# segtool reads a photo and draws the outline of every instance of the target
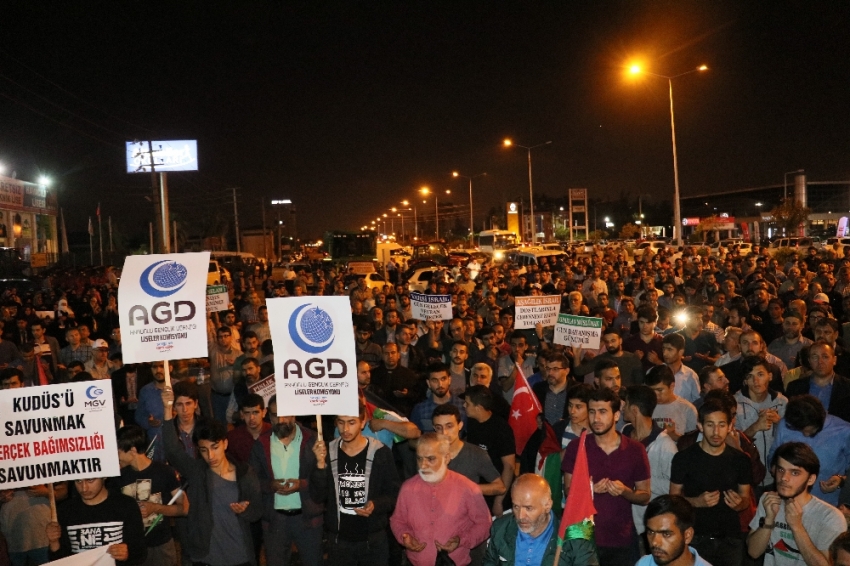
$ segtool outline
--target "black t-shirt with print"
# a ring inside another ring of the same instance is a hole
[[[367,502],[365,467],[366,468],[368,444],[361,452],[352,457],[347,455],[340,447],[338,458],[338,484],[340,520],[339,525],[339,538],[349,541],[363,541],[368,540],[368,518],[357,515],[353,509],[364,507]]]

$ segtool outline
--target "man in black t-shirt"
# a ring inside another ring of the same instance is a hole
[[[670,495],[682,495],[695,507],[696,515],[692,545],[707,562],[727,566],[740,566],[743,560],[744,548],[739,517],[739,512],[750,507],[752,472],[749,460],[742,452],[726,445],[726,439],[732,427],[731,405],[720,399],[710,398],[700,407],[698,427],[702,436],[699,442],[673,456],[671,470]]]
[[[516,446],[513,431],[508,422],[493,414],[494,404],[494,396],[488,388],[482,385],[477,385],[468,388],[465,394],[464,405],[468,417],[466,441],[485,450],[494,466],[499,473],[506,490],[506,495],[495,496],[491,506],[492,514],[500,517],[505,510],[510,508],[509,498],[510,488],[513,480],[516,455]]]
[[[358,416],[337,416],[335,421],[340,437],[327,444],[319,438],[312,448],[318,462],[310,477],[310,492],[313,500],[326,505],[324,525],[329,532],[327,563],[331,566],[374,566],[387,564],[389,559],[387,533],[388,519],[399,493],[400,485],[391,451],[378,440],[363,435],[362,430],[366,423],[366,406],[361,402]]]
[[[168,465],[150,460],[145,453],[147,443],[145,430],[136,425],[121,427],[117,433],[118,457],[121,468],[121,476],[115,479],[115,484],[123,494],[132,497],[137,503],[142,516],[145,530],[153,528],[145,537],[149,553],[143,566],[177,566],[177,557],[168,517],[182,517],[188,513],[188,498],[181,492],[176,472]],[[174,496],[178,496],[174,503],[170,503]]]
[[[80,497],[69,498],[57,506],[58,522],[49,522],[46,529],[49,546],[49,557],[51,561],[108,545],[108,554],[114,558],[117,564],[127,566],[142,564],[147,556],[141,513],[134,500],[120,493],[111,493],[107,490],[105,478],[78,479],[73,483]]]

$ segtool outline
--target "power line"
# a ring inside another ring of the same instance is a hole
[[[83,98],[75,94],[32,68],[20,60],[16,58],[4,49],[0,48],[0,52],[10,59],[63,92],[92,108],[111,118],[125,123],[135,128],[149,132],[153,132],[148,128],[143,127],[112,114],[100,108]]]

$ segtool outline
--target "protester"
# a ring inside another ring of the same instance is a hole
[[[407,480],[401,488],[395,510],[390,521],[393,533],[405,549],[407,558],[413,566],[429,566],[435,563],[439,551],[445,551],[456,565],[465,566],[470,563],[470,550],[487,540],[490,524],[490,513],[482,497],[480,487],[460,474],[449,470],[449,440],[434,433],[427,433],[419,439],[416,450],[419,474]]]

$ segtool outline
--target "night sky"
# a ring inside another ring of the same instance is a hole
[[[850,179],[850,32],[850,4],[843,2],[602,1],[520,2],[175,2],[22,2],[4,6],[0,53],[0,161],[27,181],[46,173],[55,179],[70,231],[83,230],[99,201],[120,232],[145,236],[151,215],[149,176],[124,174],[124,141],[135,139],[199,139],[200,172],[170,175],[173,212],[186,226],[206,222],[217,213],[232,218],[228,187],[240,186],[241,225],[259,225],[261,198],[292,198],[298,209],[299,235],[317,237],[327,228],[356,229],[424,186],[453,190],[457,204],[467,203],[466,183],[450,178],[454,168],[467,175],[489,173],[475,184],[476,223],[490,207],[527,194],[525,151],[499,147],[504,136],[524,145],[554,142],[533,152],[535,197],[562,197],[568,187],[588,187],[593,198],[615,199],[623,192],[658,200],[672,196],[673,182],[667,83],[660,79],[625,80],[623,65],[639,57],[650,71],[671,76],[707,63],[711,71],[674,80],[680,178],[683,196],[782,183],[784,172],[805,168],[811,181]]]

